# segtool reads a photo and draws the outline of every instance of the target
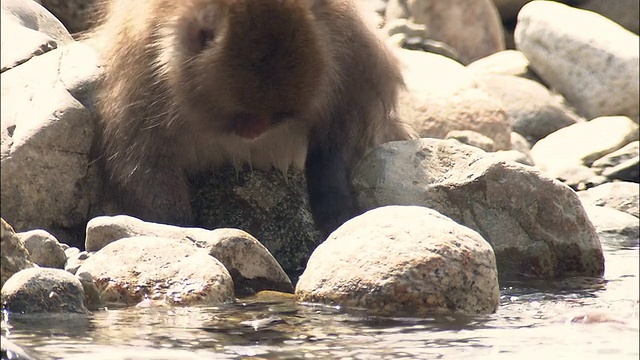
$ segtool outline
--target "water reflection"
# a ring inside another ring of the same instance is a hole
[[[496,314],[485,316],[435,316],[427,318],[388,318],[372,316],[362,311],[348,311],[333,307],[295,304],[291,298],[265,299],[246,299],[234,304],[216,307],[171,308],[167,307],[112,309],[96,312],[89,316],[41,316],[9,315],[2,333],[41,359],[229,359],[246,358],[269,359],[333,358],[372,359],[508,358],[528,356],[575,359],[597,356],[637,359],[639,354],[638,295],[638,249],[618,249],[606,253],[607,269],[604,279],[577,278],[560,281],[535,281],[502,283],[501,306]]]

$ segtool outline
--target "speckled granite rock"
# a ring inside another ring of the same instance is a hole
[[[185,228],[168,225],[146,222],[130,216],[120,215],[118,216],[105,216],[94,218],[87,223],[86,242],[86,248],[90,251],[95,251],[116,240],[127,237],[148,236],[186,240],[205,251],[223,263],[232,276],[238,293],[249,293],[267,289],[281,291],[293,292],[293,286],[289,278],[282,268],[268,250],[259,241],[249,234],[241,230],[233,229],[223,229],[209,230],[198,228]]]
[[[456,221],[477,231],[493,246],[501,278],[517,277],[602,276],[604,269],[604,258],[596,230],[590,222],[575,192],[565,185],[549,177],[532,167],[503,161],[478,149],[450,140],[421,139],[412,141],[392,142],[378,147],[369,152],[354,172],[354,186],[357,192],[360,206],[365,210],[387,205],[419,205],[434,209]]]
[[[24,245],[16,234],[14,230],[4,219],[0,219],[1,223],[0,250],[0,255],[1,259],[0,264],[0,279],[1,277],[0,287],[13,275],[21,270],[33,267],[37,267],[30,259],[28,250],[24,246]]]
[[[32,261],[42,267],[56,268],[60,269],[64,268],[67,260],[67,256],[56,238],[45,230],[37,229],[19,233],[17,234],[29,252]]]
[[[99,291],[101,300],[106,303],[135,304],[147,299],[159,300],[176,305],[216,304],[232,301],[234,297],[233,280],[224,265],[201,249],[199,249],[189,241],[155,237],[132,237],[121,239],[106,246],[86,260],[78,270],[78,274],[86,272],[92,275]]]
[[[499,303],[499,291],[494,254],[489,244],[477,233],[430,209],[414,206],[390,206],[372,210],[347,222],[331,234],[329,238],[314,251],[296,287],[296,298],[303,302],[314,302],[366,309],[374,313],[393,315],[399,314],[414,316],[435,312],[491,313],[496,311]]]
[[[75,276],[61,269],[43,268],[29,268],[21,271],[12,276],[2,287],[2,306],[11,312],[30,313],[48,312],[61,313],[89,313],[84,304],[84,291],[81,283]]]

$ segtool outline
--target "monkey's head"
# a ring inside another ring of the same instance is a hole
[[[235,134],[247,139],[256,138],[283,121],[304,121],[305,115],[325,97],[326,74],[330,55],[320,35],[311,8],[313,0],[189,0],[177,5],[177,13],[162,22],[159,30],[160,52],[157,65],[161,74],[166,77],[175,93],[177,103],[183,110],[183,115],[224,133]]]

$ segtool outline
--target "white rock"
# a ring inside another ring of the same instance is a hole
[[[523,7],[519,13],[515,34],[516,47],[527,56],[533,69],[547,84],[556,89],[583,115],[589,119],[607,115],[626,115],[637,121],[640,107],[639,78],[639,63],[638,36],[599,14],[574,8],[552,1],[532,1]]]
[[[0,19],[1,29],[0,33],[2,50],[0,65],[3,71],[7,70],[27,61],[32,57],[54,49],[64,44],[72,43],[73,39],[62,23],[38,3],[30,0],[2,0]]]
[[[398,55],[401,61],[408,91],[401,94],[399,102],[399,112],[402,119],[412,125],[421,137],[444,138],[451,130],[471,130],[493,139],[495,150],[505,150],[511,147],[510,135],[511,125],[501,102],[486,91],[474,77],[470,70],[458,63],[441,55],[409,50],[399,50]]]
[[[34,58],[16,68],[1,73],[1,110],[2,187],[1,200],[3,217],[18,229],[45,229],[57,235],[61,241],[66,241],[52,229],[59,226],[68,229],[81,226],[85,223],[92,204],[97,196],[98,175],[91,163],[90,153],[94,132],[93,114],[82,102],[98,72],[97,57],[91,49],[82,44],[73,44]]]
[[[585,191],[580,191],[577,193],[581,201],[586,205],[607,206],[625,212],[638,218],[640,216],[639,212],[640,208],[640,185],[637,183],[620,181],[600,185],[589,189]]]
[[[86,233],[86,250],[91,251],[96,251],[113,242],[126,237],[149,236],[191,241],[195,246],[207,249],[209,254],[223,263],[230,273],[234,276],[234,280],[238,286],[250,288],[256,291],[267,289],[282,291],[293,291],[293,286],[289,278],[270,252],[259,241],[249,234],[243,231],[235,229],[224,229],[209,230],[198,228],[190,228],[146,222],[130,216],[120,215],[96,217],[88,222]]]
[[[45,230],[38,229],[30,231],[22,232],[17,234],[29,252],[31,261],[32,261],[42,267],[56,268],[60,269],[64,268],[67,260],[67,256],[56,238]]]
[[[594,225],[600,237],[603,247],[637,247],[640,243],[640,225],[637,218],[629,214],[610,207],[601,206],[588,205],[584,207],[587,213],[589,218]]]
[[[234,283],[229,273],[222,263],[194,245],[189,241],[155,237],[129,237],[109,244],[86,260],[77,271],[78,274],[87,273],[92,275],[100,294],[100,298],[104,303],[136,304],[146,299],[157,300],[177,305],[216,304],[234,301]]]
[[[568,167],[580,165],[590,166],[594,161],[603,156],[621,148],[631,142],[638,139],[638,125],[629,118],[622,116],[613,116],[609,117],[600,117],[587,122],[578,123],[555,131],[537,142],[532,148],[530,154],[536,165],[542,170],[548,172],[552,177],[557,177]]]

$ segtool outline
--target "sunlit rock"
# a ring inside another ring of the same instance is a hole
[[[640,184],[631,182],[619,181],[621,182],[615,182],[603,184],[585,191],[581,191],[577,193],[580,199],[585,205],[608,206],[635,216],[636,218],[640,217],[639,211],[640,209]]]
[[[0,276],[1,278],[0,287],[14,274],[21,270],[33,267],[38,267],[29,259],[29,252],[16,234],[14,230],[4,219],[0,219],[1,221],[0,254],[1,258],[0,263]]]
[[[67,258],[64,251],[56,238],[45,230],[37,229],[19,233],[17,234],[29,252],[32,261],[42,267],[63,269],[65,266]]]
[[[232,301],[234,297],[234,286],[232,278],[224,265],[201,249],[194,246],[191,241],[156,237],[131,237],[118,240],[106,246],[86,260],[78,270],[78,274],[87,272],[92,275],[103,302],[134,305],[147,298],[154,300],[162,300],[175,305],[218,304]]]
[[[388,205],[418,205],[432,208],[481,234],[493,247],[501,277],[523,276],[532,277],[567,276],[601,276],[604,270],[604,259],[597,233],[587,216],[575,192],[565,185],[528,166],[500,160],[478,149],[449,140],[420,139],[382,145],[369,152],[354,173],[354,186],[357,192],[360,206],[365,209]]]
[[[328,239],[314,251],[296,287],[296,296],[299,301],[324,303],[356,308],[365,308],[375,313],[411,315],[454,312],[473,313],[491,313],[496,311],[499,303],[499,291],[494,254],[489,244],[476,232],[455,222],[433,210],[416,206],[390,206],[372,210],[347,222],[331,234]]]
[[[259,241],[249,234],[241,230],[235,229],[223,229],[209,230],[198,228],[189,228],[146,222],[130,216],[119,215],[117,216],[105,216],[94,218],[87,223],[86,248],[90,251],[95,251],[116,240],[127,237],[150,236],[188,241],[198,247],[204,249],[212,256],[223,263],[232,276],[238,293],[249,293],[267,289],[292,292],[293,287],[289,278],[273,256]]]
[[[2,287],[2,306],[10,312],[23,313],[40,313],[44,312],[59,313],[89,313],[84,304],[84,292],[83,287],[78,278],[64,270],[48,268],[29,268],[21,271],[13,275]]]

